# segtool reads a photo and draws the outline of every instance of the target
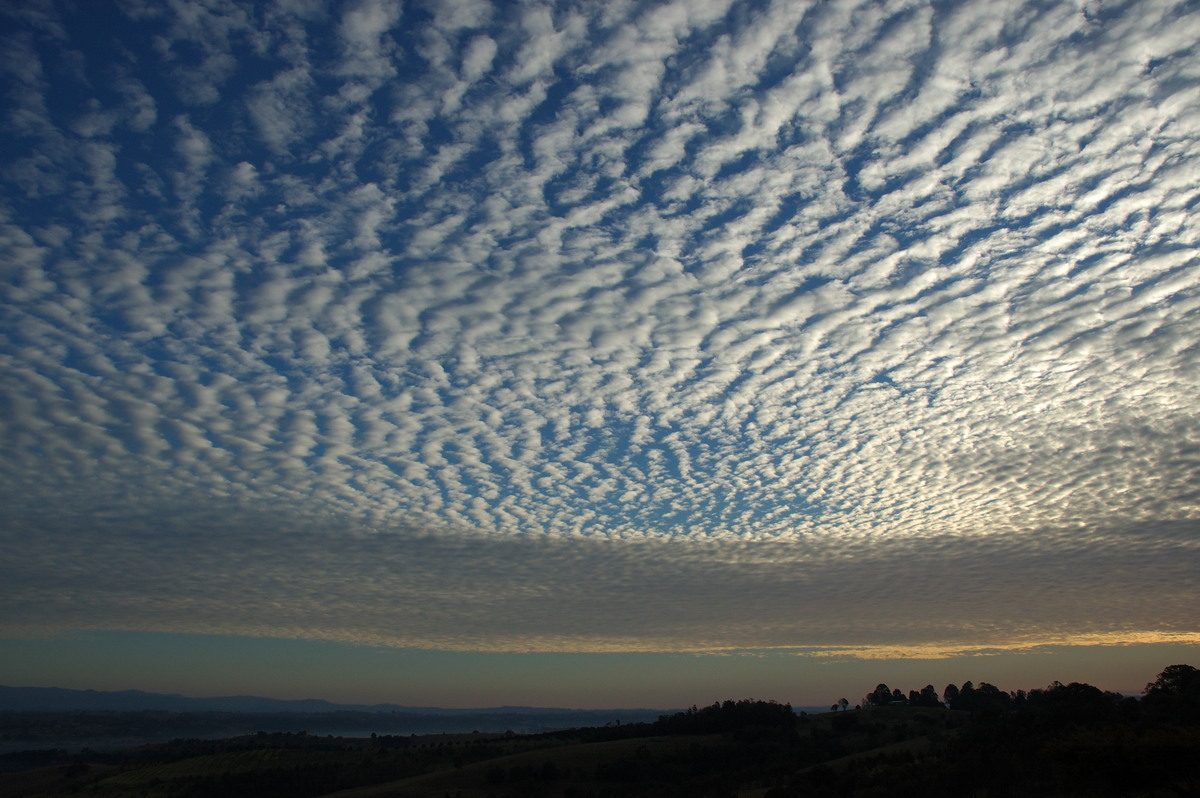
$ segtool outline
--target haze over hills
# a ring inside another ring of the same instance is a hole
[[[390,704],[340,704],[318,699],[285,700],[254,696],[192,697],[176,694],[160,694],[137,690],[103,691],[56,688],[0,686],[0,715],[19,716],[15,725],[0,721],[0,735],[6,748],[55,745],[106,745],[105,741],[158,740],[179,736],[208,738],[250,733],[259,730],[282,732],[306,730],[310,733],[367,736],[374,732],[400,735],[483,732],[541,733],[573,728],[652,722],[676,709],[633,708],[625,709],[585,709],[506,706],[483,708],[447,708]],[[30,725],[29,713],[56,717],[59,721]],[[797,711],[818,712],[825,708],[799,707]],[[109,716],[103,724],[94,723],[97,714]]]
[[[135,690],[113,691],[80,690],[60,688],[0,686],[0,711],[139,711],[200,712],[412,712],[447,715],[493,711],[561,712],[566,710],[523,707],[498,707],[487,709],[458,709],[390,704],[341,704],[318,699],[278,699],[256,696],[191,697],[178,694],[162,694]]]
[[[0,686],[0,711],[142,711],[146,710],[180,712],[286,712],[359,711],[388,711],[408,709],[393,705],[340,705],[317,699],[285,700],[251,696],[191,697],[178,694],[159,694],[135,690],[113,691],[78,690],[61,688]]]
[[[0,686],[0,748],[100,746],[183,737],[211,738],[250,734],[259,731],[368,736],[374,732],[396,735],[489,732],[541,733],[571,728],[654,721],[669,709],[576,709],[523,707],[459,708],[418,707],[393,704],[340,704],[318,699],[287,700],[253,696],[190,697],[177,694],[159,694],[136,690],[114,691],[77,690],[60,688]]]
[[[578,709],[531,707],[448,708],[440,707],[411,707],[393,703],[361,704],[336,703],[316,698],[268,698],[261,696],[224,696],[198,697],[139,690],[74,690],[63,688],[17,688],[0,684],[0,712],[147,712],[177,712],[276,713],[332,713],[336,712],[405,713],[427,715],[473,715],[483,713],[571,714],[610,719],[613,714],[636,713],[652,720],[667,709],[640,708],[628,709]]]
[[[112,691],[81,690],[49,687],[16,687],[0,685],[0,712],[144,711],[254,713],[323,713],[346,712],[390,713],[455,716],[484,714],[579,715],[604,722],[618,715],[654,720],[662,712],[676,711],[676,708],[589,709],[506,706],[483,708],[449,708],[392,704],[346,704],[317,699],[279,699],[257,696],[190,697],[179,694],[163,694],[134,690]],[[798,707],[797,711],[822,712],[826,707]]]

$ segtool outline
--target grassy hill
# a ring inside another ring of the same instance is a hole
[[[343,738],[293,734],[264,734],[220,740],[188,740],[92,755],[79,761],[0,776],[0,794],[14,798],[79,794],[123,798],[167,796],[337,796],[341,798],[383,796],[482,798],[509,796],[641,796],[762,794],[794,774],[823,761],[842,768],[857,755],[876,750],[923,750],[961,725],[963,718],[948,710],[882,710],[795,717],[770,725],[738,724],[710,732],[702,722],[665,734],[654,724],[634,724],[537,735],[468,734],[409,737]]]

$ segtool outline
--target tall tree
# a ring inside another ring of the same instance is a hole
[[[941,706],[937,691],[931,684],[928,684],[920,690],[920,703],[922,706],[935,707]]]
[[[1200,718],[1200,669],[1184,664],[1166,666],[1153,682],[1148,683],[1144,691],[1143,704],[1147,711],[1157,715],[1195,722]]]

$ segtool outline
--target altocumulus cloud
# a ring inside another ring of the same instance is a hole
[[[939,652],[1071,642],[1197,640],[1200,510],[1200,222],[1200,11],[1190,2],[793,2],[565,3],[235,2],[76,4],[24,1],[4,5],[0,344],[0,484],[4,625],[9,634],[76,629],[138,629],[290,636],[445,649],[577,651],[795,648],[815,652]]]

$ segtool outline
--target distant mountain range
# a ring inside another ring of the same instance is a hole
[[[340,704],[318,699],[285,700],[254,696],[190,697],[177,694],[160,694],[136,690],[104,691],[33,687],[13,687],[0,685],[0,712],[143,711],[253,713],[327,713],[342,712],[453,716],[491,714],[564,715],[585,715],[608,719],[625,714],[654,718],[670,710],[653,709],[607,710],[584,710],[509,706],[489,708],[455,709],[407,706],[394,704]]]
[[[104,691],[0,686],[0,748],[59,745],[82,742],[95,746],[103,738],[155,740],[180,736],[210,738],[252,733],[256,730],[280,732],[306,730],[310,733],[361,736],[373,733],[402,735],[483,732],[537,733],[573,728],[651,722],[671,710],[641,709],[586,710],[524,707],[457,709],[379,704],[339,704],[321,700],[285,700],[251,696],[201,698],[139,691]],[[61,719],[54,722],[12,718],[17,713],[32,713]],[[111,714],[100,727],[79,717],[88,713]]]
[[[0,686],[0,752],[36,748],[114,747],[179,738],[221,738],[265,732],[298,732],[311,734],[342,736],[459,734],[472,732],[534,734],[568,729],[651,723],[678,710],[640,709],[610,709],[602,710],[518,707],[455,709],[379,704],[339,704],[321,700],[285,700],[251,696],[199,698],[134,690],[104,691]]]

